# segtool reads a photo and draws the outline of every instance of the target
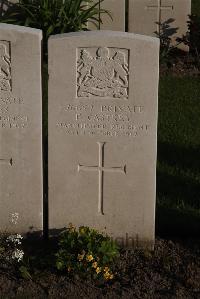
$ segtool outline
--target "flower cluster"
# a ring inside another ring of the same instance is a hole
[[[23,237],[19,234],[13,234],[8,236],[7,236],[4,243],[4,247],[6,252],[6,259],[9,260],[14,259],[12,260],[17,260],[17,262],[18,262],[22,261],[24,254],[23,249],[22,251],[19,247],[22,243],[22,241]]]
[[[90,279],[97,279],[101,281],[109,281],[113,279],[114,275],[111,269],[113,266],[115,260],[119,255],[119,249],[115,242],[109,237],[103,234],[92,228],[82,226],[77,228],[70,223],[67,229],[66,229],[60,234],[59,247],[58,251],[56,254],[56,266],[58,270],[63,271],[67,271],[72,275],[77,275],[85,279],[87,276],[89,280]]]
[[[11,243],[13,243],[15,245],[21,245],[21,240],[24,238],[19,234],[15,234],[17,235],[11,235],[7,237],[6,242]]]
[[[19,249],[15,249],[13,252],[12,257],[12,259],[16,259],[18,262],[22,261],[24,255],[24,251]]]
[[[22,261],[24,255],[24,251],[21,249],[22,241],[23,237],[19,234],[14,234],[8,235],[7,231],[3,233],[1,233],[0,240],[0,261],[5,261],[11,264],[15,261],[19,262]],[[15,213],[12,213],[9,220],[11,221],[12,225],[16,225],[18,222],[19,217],[19,213]]]
[[[104,267],[103,272],[104,270],[104,277],[106,280],[110,280],[113,279],[114,276],[112,272],[111,272],[109,267]]]
[[[83,250],[82,253],[78,254],[77,259],[79,262],[83,262],[84,260],[88,263],[91,263],[91,269],[92,267],[95,271],[97,275],[99,274],[103,275],[104,279],[107,280],[111,280],[115,277],[108,266],[105,266],[103,267],[98,264],[99,260],[99,258],[98,257],[96,261],[92,253],[85,254],[87,253]]]

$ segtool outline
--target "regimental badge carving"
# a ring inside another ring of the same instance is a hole
[[[79,48],[77,55],[77,98],[96,97],[126,99],[128,98],[129,81],[129,50],[125,49],[110,48],[104,47],[103,48],[99,47],[100,48]]]
[[[0,41],[0,91],[11,91],[11,64],[10,47],[10,42],[6,41]]]

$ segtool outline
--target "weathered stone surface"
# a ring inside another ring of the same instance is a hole
[[[155,31],[159,32],[159,27],[156,22],[164,23],[169,21],[168,25],[170,26],[170,30],[166,31],[173,40],[173,44],[177,44],[176,39],[178,37],[182,37],[187,31],[187,27],[188,15],[191,14],[191,0],[129,0],[129,32],[133,32],[139,34],[154,36]],[[181,44],[179,47],[184,50],[188,50],[188,47]]]
[[[107,31],[92,31],[59,35],[51,37],[49,41],[49,193],[49,220],[51,229],[62,228],[71,222],[77,226],[86,225],[96,228],[109,234],[125,246],[145,245],[150,246],[154,243],[154,236],[156,177],[157,102],[158,90],[159,39],[136,35],[132,34]]]
[[[108,10],[112,18],[107,14],[103,13],[100,16],[103,23],[101,24],[100,22],[99,26],[100,25],[99,29],[104,30],[124,31],[125,31],[125,0],[119,0],[116,5],[116,0],[105,0],[101,3],[100,4],[100,8],[103,9]],[[93,30],[97,30],[96,26],[93,24],[89,22],[88,25],[88,29]]]
[[[42,130],[42,102],[41,79],[41,49],[42,31],[25,27],[4,24],[0,24],[0,141],[0,230],[15,230],[19,232],[28,232],[31,227],[33,231],[42,229]],[[12,221],[12,214],[18,217],[18,223],[16,226],[10,225]]]

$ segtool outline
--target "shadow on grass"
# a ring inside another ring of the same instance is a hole
[[[198,172],[199,178],[200,176],[200,147],[198,148],[191,147],[191,146],[187,148],[184,148],[180,146],[163,142],[159,142],[158,145],[158,160],[159,160],[168,164],[169,165],[173,166],[177,166],[185,170],[186,169],[190,170],[194,172]]]
[[[189,211],[183,211],[176,209],[171,209],[166,207],[158,206],[157,205],[156,214],[156,235],[163,237],[171,236],[178,237],[195,237],[199,238],[200,236],[200,215],[193,213]]]
[[[164,204],[169,206],[173,205],[180,207],[190,207],[193,209],[200,209],[200,149],[190,148],[185,148],[172,145],[165,143],[158,143],[158,160],[163,166],[158,167],[157,174],[157,192],[158,198],[165,198],[165,202]]]
[[[192,179],[192,178],[187,177],[176,174],[169,174],[161,172],[158,169],[157,174],[157,194],[159,199],[160,199],[160,197],[162,202],[164,197],[164,204],[170,207],[171,206],[175,207],[184,208],[200,209],[200,185],[197,181]]]
[[[162,142],[158,142],[158,156],[159,166],[157,172],[157,195],[158,201],[156,213],[157,213],[156,222],[156,231],[159,236],[165,236],[169,235],[171,236],[200,237],[200,149],[189,147],[188,148]]]

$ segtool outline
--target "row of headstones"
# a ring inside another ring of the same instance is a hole
[[[150,246],[154,243],[156,180],[156,153],[159,50],[159,40],[151,37],[120,32],[102,31],[90,31],[52,36],[49,41],[49,229],[59,229],[65,227],[70,222],[77,226],[86,225],[107,233],[125,246]],[[41,48],[42,33],[40,30],[12,25],[0,24],[0,191],[0,230],[14,230],[21,233],[42,230],[43,216],[42,121]]]
[[[153,36],[156,36],[155,32],[159,33],[161,28],[158,23],[164,24],[165,34],[171,38],[174,45],[177,45],[176,38],[185,35],[188,30],[187,25],[188,17],[191,13],[191,0],[119,0],[105,0],[102,2],[100,2],[100,8],[104,9],[109,11],[112,17],[112,20],[108,14],[102,13],[100,17],[101,17],[103,24],[99,23],[99,29],[104,30],[125,31],[126,19],[127,15],[126,8],[128,12],[128,18],[127,22],[128,32]],[[96,29],[95,25],[91,23],[88,23],[88,28],[92,30]],[[179,47],[183,50],[188,50],[188,47],[180,43]],[[16,3],[18,0],[11,0],[11,2]],[[94,0],[94,3],[99,2],[99,0]]]

